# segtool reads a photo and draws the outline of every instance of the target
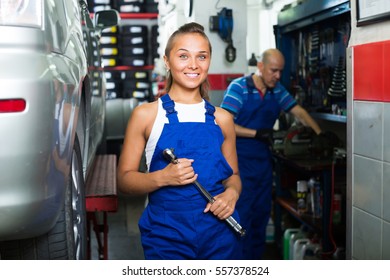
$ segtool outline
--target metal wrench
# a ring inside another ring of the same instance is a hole
[[[229,216],[225,221],[233,228],[235,232],[237,232],[241,237],[245,236],[246,232],[238,222],[231,216]],[[214,197],[196,180],[193,183],[201,193],[207,200],[209,203],[213,204],[215,201]],[[174,164],[178,164],[178,160],[176,156],[171,148],[166,148],[163,152],[164,157],[170,162]]]

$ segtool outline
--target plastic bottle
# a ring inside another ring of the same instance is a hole
[[[302,181],[297,181],[297,209],[298,213],[302,214],[306,212],[307,210],[307,192],[308,190],[307,181],[301,180]]]
[[[254,53],[252,53],[251,57],[248,61],[248,71],[247,69],[248,74],[251,74],[256,72],[257,68],[257,61],[256,57]]]
[[[294,259],[294,245],[295,241],[299,239],[306,238],[305,234],[300,230],[298,232],[291,235],[289,245],[290,243],[289,254],[289,259],[292,260]]]
[[[341,202],[342,198],[341,194],[334,194],[333,201],[333,224],[337,225],[341,223],[341,218],[342,220],[341,213]]]
[[[289,228],[285,230],[283,238],[283,259],[288,261],[289,257],[290,241],[291,235],[296,233],[300,231],[300,229],[298,228]]]
[[[310,195],[310,204],[309,202],[311,213],[314,218],[320,218],[322,214],[321,195],[321,184],[319,180],[315,178],[311,177],[308,183],[308,184]]]
[[[266,228],[266,243],[270,243],[274,242],[274,233],[275,229],[274,228],[274,224],[272,218],[270,217],[269,221]]]
[[[303,246],[310,243],[310,240],[307,238],[300,238],[296,240],[295,239],[293,253],[292,259],[297,260],[303,260],[303,254],[302,250]]]
[[[321,248],[320,244],[316,243],[309,243],[302,246],[302,250],[301,253],[303,257],[303,260],[319,260],[320,258],[320,254]]]

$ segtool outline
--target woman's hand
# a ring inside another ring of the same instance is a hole
[[[178,159],[176,164],[170,163],[164,170],[167,177],[168,184],[166,185],[175,185],[173,186],[186,185],[192,183],[197,179],[198,175],[197,174],[196,175],[192,166],[193,159],[181,158],[179,159]]]
[[[205,213],[209,211],[210,211],[216,216],[220,219],[222,220],[226,219],[233,214],[235,207],[237,201],[239,197],[239,194],[233,189],[227,188],[224,192],[214,197],[215,200],[214,203],[208,203],[205,209],[204,210]]]

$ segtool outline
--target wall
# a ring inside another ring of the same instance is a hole
[[[347,67],[348,85],[348,123],[347,128],[348,138],[348,190],[347,213],[349,219],[347,223],[347,259],[390,259],[390,212],[390,153],[388,143],[390,143],[390,85],[389,78],[390,68],[387,64],[390,59],[390,20],[361,27],[356,27],[356,1],[351,1],[351,37],[349,42]]]
[[[219,105],[224,91],[232,78],[243,75],[247,69],[246,36],[247,22],[239,19],[246,19],[246,5],[243,5],[243,1],[229,0],[222,0],[218,1],[214,0],[193,0],[193,11],[191,17],[187,17],[185,14],[186,1],[178,0],[171,0],[169,1],[159,1],[159,16],[160,48],[159,53],[162,58],[166,43],[173,31],[182,25],[189,22],[194,21],[203,25],[212,45],[213,49],[212,61],[209,72],[209,78],[211,86],[211,93],[210,91],[211,102],[215,105]],[[209,20],[210,16],[215,16],[224,7],[233,10],[233,30],[232,34],[233,40],[233,44],[236,49],[236,58],[234,62],[228,62],[225,58],[225,51],[227,44],[219,36],[217,32],[211,32],[209,29]],[[156,72],[163,74],[165,69],[161,58],[156,63]]]
[[[274,35],[273,26],[277,24],[277,16],[280,10],[286,5],[297,1],[295,0],[247,0],[247,35],[247,59],[248,61],[252,53],[256,54],[258,60],[263,51],[269,48],[274,48],[276,44]]]
[[[164,0],[159,2],[159,8],[160,16],[159,20],[160,30],[160,47],[161,45],[160,55],[162,56],[169,35],[180,26],[186,23],[193,21],[197,22],[203,25],[212,45],[214,52],[213,51],[212,63],[210,69],[210,73],[241,73],[246,70],[246,21],[239,20],[246,17],[246,6],[239,1],[231,0],[212,1],[208,0],[194,0],[193,12],[191,17],[186,17],[184,14],[185,1],[174,1],[170,0],[171,6],[167,5]],[[236,56],[236,60],[232,63],[226,61],[224,51],[227,45],[219,36],[216,32],[209,31],[209,17],[217,14],[223,7],[225,7],[233,10],[233,19],[234,23],[232,37],[233,35],[233,44],[237,51]],[[214,6],[218,1],[218,7]]]

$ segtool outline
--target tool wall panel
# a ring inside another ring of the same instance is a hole
[[[346,50],[348,45],[351,28],[350,24],[351,20],[349,1],[343,0],[306,0],[293,3],[285,6],[278,15],[278,24],[274,26],[277,48],[281,50],[285,57],[285,67],[282,75],[281,82],[295,97],[300,104],[316,119],[323,131],[336,133],[340,141],[330,154],[327,163],[321,166],[321,159],[307,156],[301,160],[294,160],[287,156],[283,158],[275,157],[276,164],[275,177],[276,194],[275,201],[275,227],[276,239],[279,243],[285,224],[281,217],[291,217],[301,225],[311,229],[321,241],[322,258],[332,258],[336,251],[345,247],[345,227],[346,179],[345,152],[335,152],[346,150],[346,109],[347,95]],[[307,180],[311,177],[320,177],[322,196],[322,216],[315,218],[309,212],[299,213],[294,199],[296,179],[289,182],[282,182],[293,167],[295,174],[300,174],[299,180]],[[334,205],[336,200],[334,194],[341,194],[341,210],[342,222],[337,224],[333,218]],[[313,162],[308,165],[300,166],[302,162]],[[290,127],[291,123],[287,123],[286,128]]]
[[[349,1],[341,0],[336,1],[319,0],[310,0],[285,6],[278,16],[278,25],[274,26],[277,47],[282,51],[285,56],[286,62],[281,81],[296,97],[299,103],[313,112],[341,115],[346,115],[346,54],[350,33],[350,14]]]

